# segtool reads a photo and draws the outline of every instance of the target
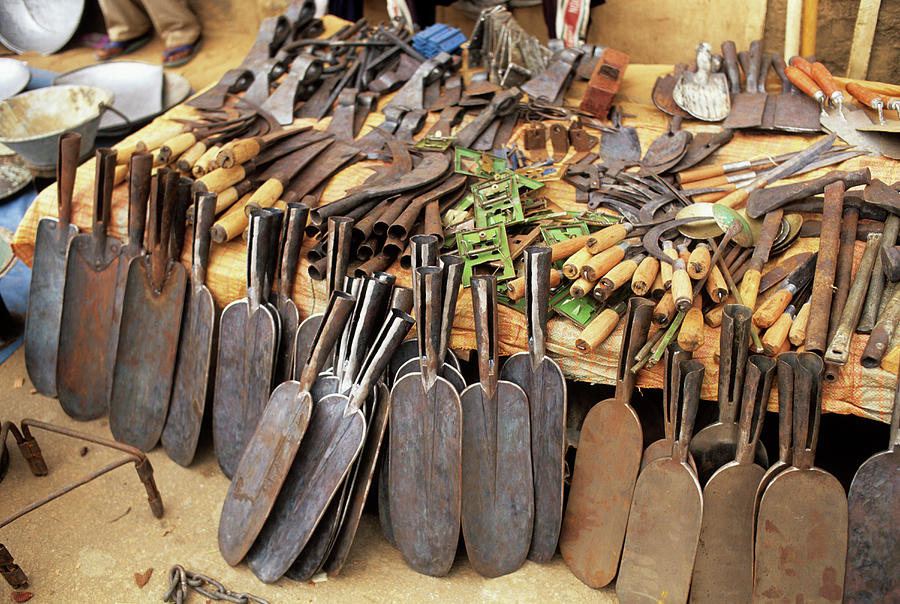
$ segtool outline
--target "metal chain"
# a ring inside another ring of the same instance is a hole
[[[177,604],[184,604],[191,589],[202,596],[213,600],[230,602],[236,604],[269,604],[266,600],[247,593],[237,593],[226,589],[222,583],[212,578],[202,574],[189,571],[180,565],[174,565],[169,572],[170,585],[164,597],[164,602],[173,602]]]

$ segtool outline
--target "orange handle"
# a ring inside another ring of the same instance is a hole
[[[591,321],[579,335],[574,344],[578,350],[586,352],[593,352],[615,329],[619,321],[619,316],[617,312],[610,308],[606,308],[595,319]]]
[[[706,166],[685,170],[677,174],[678,180],[682,185],[693,182],[723,175],[725,173],[722,165],[715,165],[713,166]]]
[[[785,75],[793,84],[803,92],[812,98],[818,100],[817,96],[823,95],[821,88],[809,76],[799,69],[788,65],[785,69]]]
[[[723,174],[682,184],[682,189],[687,190],[721,186],[730,184],[729,175]]]
[[[662,326],[667,326],[673,317],[675,316],[676,310],[675,303],[671,291],[667,291],[657,304],[653,310],[652,319],[652,323]]]
[[[821,87],[827,96],[830,97],[835,93],[840,93],[840,89],[830,71],[821,62],[817,62],[812,65],[812,77]]]
[[[800,346],[806,341],[807,327],[811,306],[810,301],[806,301],[801,308],[794,319],[789,332],[789,339],[794,346]]]
[[[631,285],[633,293],[639,296],[642,296],[648,293],[659,272],[660,266],[659,260],[651,256],[648,256],[643,259],[632,277],[632,281]]]
[[[760,328],[767,328],[774,324],[787,307],[791,300],[793,295],[788,289],[783,289],[778,291],[757,309],[752,316],[752,320],[755,325]]]
[[[556,243],[550,246],[552,251],[551,259],[552,263],[562,259],[568,258],[577,251],[584,247],[590,235],[583,235]]]
[[[884,105],[884,101],[882,97],[873,91],[855,82],[848,82],[846,88],[849,94],[867,106],[876,109],[879,101]]]
[[[687,264],[687,271],[691,279],[698,280],[704,278],[709,271],[711,257],[709,247],[705,245],[699,245],[691,251]]]
[[[791,59],[790,66],[800,70],[804,73],[809,77],[812,78],[812,64],[804,58],[798,56]]]
[[[694,196],[692,196],[692,200],[696,203],[714,203],[724,198],[730,193],[727,192],[736,190],[736,185],[732,184],[720,187],[728,191],[719,192],[712,192]]]
[[[792,316],[784,312],[769,328],[760,340],[765,354],[772,356],[779,352],[787,338],[792,325]]]
[[[705,285],[706,291],[712,301],[717,304],[725,300],[728,294],[728,288],[723,276],[718,266],[713,266]]]

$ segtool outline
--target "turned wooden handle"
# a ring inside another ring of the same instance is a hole
[[[176,163],[178,170],[184,173],[191,174],[194,165],[207,150],[204,141],[198,141],[181,155]]]
[[[661,260],[660,265],[660,272],[664,288],[667,290],[671,287],[673,268],[673,264]],[[673,248],[669,248],[662,250],[665,255],[669,257],[674,261],[678,259],[677,251]]]
[[[605,228],[589,236],[586,245],[589,252],[593,254],[597,254],[610,248],[620,242],[625,238],[629,231],[624,225],[620,223]]]
[[[129,173],[129,164],[119,164],[115,166],[113,180],[113,185],[116,186],[121,183],[125,181],[128,177]]]
[[[813,78],[820,86],[827,96],[831,97],[836,92],[840,92],[840,89],[829,70],[820,62],[815,62],[812,66],[812,70],[811,74]]]
[[[693,298],[691,282],[686,269],[684,261],[679,258],[673,267],[671,291],[676,307],[679,311],[685,311],[692,306]]]
[[[636,295],[643,296],[649,292],[660,270],[660,261],[652,256],[648,256],[643,259],[632,277],[631,289]]]
[[[792,293],[786,289],[782,289],[778,291],[757,309],[752,316],[752,320],[755,325],[760,328],[767,328],[774,324],[788,306],[792,298]]]
[[[229,208],[227,212],[214,223],[210,230],[210,234],[213,241],[220,244],[224,243],[242,234],[249,224],[249,218],[244,212],[244,208],[251,198],[251,194],[247,194]]]
[[[186,132],[175,136],[164,143],[160,148],[160,160],[168,163],[172,161],[192,146],[197,142],[196,136],[191,132]]]
[[[670,291],[667,291],[654,308],[652,316],[652,323],[663,326],[667,326],[676,313],[676,309],[674,300]]]
[[[568,257],[562,268],[564,276],[570,279],[575,279],[581,274],[583,265],[593,256],[588,252],[586,248],[582,247]]]
[[[620,262],[624,256],[625,250],[620,246],[613,246],[596,255],[592,256],[582,267],[582,276],[593,284]]]
[[[796,67],[786,65],[785,72],[786,77],[799,89],[810,97],[815,99],[822,91],[818,85],[813,81],[811,77]]]
[[[687,311],[681,324],[677,339],[679,346],[685,350],[691,352],[697,350],[704,343],[704,322],[702,310],[697,305],[692,307]]]
[[[227,210],[240,198],[240,193],[236,187],[232,186],[217,194],[215,209],[215,214],[218,215]]]
[[[280,197],[283,191],[283,186],[281,182],[275,179],[270,178],[257,189],[251,196],[244,211],[249,217],[250,208],[251,204],[253,209],[272,207]]]
[[[526,284],[525,277],[523,276],[507,282],[507,295],[511,300],[516,301],[525,296],[526,290]],[[558,287],[562,279],[562,272],[551,267],[549,284],[550,288]]]
[[[718,187],[731,184],[728,173],[704,179],[698,180],[682,185],[683,190],[687,190],[712,187]]]
[[[690,278],[694,280],[698,280],[704,278],[709,271],[711,258],[709,248],[705,245],[699,245],[691,251],[687,264],[687,271]]]
[[[763,346],[764,353],[773,357],[781,349],[787,338],[792,325],[792,317],[786,313],[782,313],[777,319],[766,331],[761,338],[761,342]]]
[[[694,196],[690,196],[695,203],[714,203],[723,199],[729,194],[729,191],[735,191],[738,187],[733,184],[728,184],[719,188],[726,189],[725,191],[717,192],[710,192]]]
[[[750,268],[745,272],[741,283],[740,290],[741,298],[745,306],[749,307],[751,310],[755,310],[761,277],[761,273],[758,269]]]
[[[216,160],[221,167],[228,168],[241,164],[257,156],[261,149],[260,141],[254,137],[247,139],[241,139],[230,144],[221,149],[217,155]]]
[[[749,192],[742,188],[738,188],[717,201],[718,204],[734,209],[745,203],[749,196]]]
[[[116,165],[128,164],[132,155],[137,152],[147,151],[146,144],[140,140],[128,143],[122,143],[113,147],[116,151]]]
[[[878,107],[879,101],[883,106],[883,100],[881,96],[875,92],[855,82],[847,82],[846,87],[849,94],[867,106],[874,109]]]
[[[567,258],[584,247],[590,235],[582,235],[550,245],[552,251],[551,260],[553,262]]]
[[[195,178],[199,178],[218,167],[219,167],[215,160],[215,158],[220,150],[219,146],[214,145],[214,146],[208,148],[204,153],[194,164],[192,168],[192,173]]]
[[[800,346],[806,341],[807,324],[809,319],[811,304],[808,299],[803,305],[792,322],[789,334],[789,341],[795,346]]]
[[[790,66],[801,71],[806,75],[811,78],[813,73],[812,68],[812,64],[808,61],[802,57],[797,56],[792,58],[790,62]]]
[[[218,193],[239,182],[247,175],[244,166],[236,166],[231,168],[219,168],[205,175],[199,179],[195,180],[193,187],[195,192],[205,192]]]
[[[615,329],[618,324],[620,318],[617,312],[610,308],[605,309],[585,327],[576,339],[575,345],[578,350],[586,352],[594,352]]]
[[[593,286],[594,282],[582,277],[580,277],[571,284],[570,291],[570,295],[574,298],[580,298],[585,296],[590,291]]]
[[[723,276],[718,266],[712,266],[709,276],[705,284],[706,291],[712,301],[717,304],[725,300],[728,294],[728,288]]]
[[[723,175],[725,174],[723,165],[714,165],[689,169],[678,173],[677,178],[680,184],[684,184],[707,179]]]

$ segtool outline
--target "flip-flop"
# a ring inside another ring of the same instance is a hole
[[[165,68],[172,68],[181,66],[189,62],[198,52],[202,44],[202,38],[198,37],[193,43],[180,46],[164,50],[162,66]],[[170,60],[168,59],[174,55],[187,52],[184,56]]]
[[[117,41],[109,41],[100,48],[99,52],[94,55],[95,59],[99,61],[106,61],[135,52],[147,44],[152,39],[152,31],[148,32],[131,40]]]

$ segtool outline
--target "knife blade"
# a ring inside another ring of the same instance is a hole
[[[755,325],[760,328],[769,328],[783,312],[795,295],[812,280],[814,274],[816,260],[819,253],[813,253],[809,258],[796,268],[784,279],[776,292],[753,313],[752,320]]]

